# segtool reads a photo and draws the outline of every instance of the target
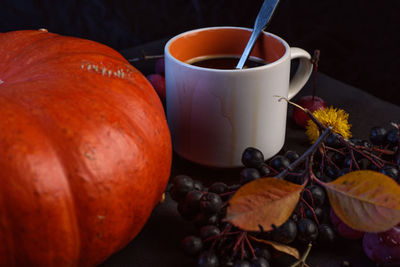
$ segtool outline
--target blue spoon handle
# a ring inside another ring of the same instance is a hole
[[[253,31],[239,61],[236,67],[236,69],[242,69],[252,50],[255,42],[263,29],[266,27],[276,7],[279,2],[279,0],[264,0],[263,4],[256,18]]]

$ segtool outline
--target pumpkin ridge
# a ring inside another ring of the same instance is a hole
[[[60,224],[64,223],[65,217],[69,223],[65,228],[63,224],[61,229],[54,225],[49,225],[43,228],[50,228],[54,229],[55,226],[57,231],[53,234],[56,236],[61,234],[64,238],[61,239],[66,243],[63,246],[65,251],[68,251],[67,254],[71,252],[73,253],[75,257],[79,257],[76,250],[72,252],[68,246],[70,246],[72,242],[67,242],[67,236],[64,236],[63,232],[68,228],[69,230],[73,230],[74,234],[72,232],[68,233],[69,241],[73,240],[74,247],[80,247],[76,244],[80,244],[79,239],[78,230],[76,222],[76,217],[74,214],[74,203],[68,202],[67,196],[72,196],[71,192],[68,187],[67,190],[63,190],[66,194],[59,199],[58,198],[59,194],[54,194],[55,202],[65,203],[64,208],[61,212],[55,211],[55,213],[50,210],[40,208],[40,211],[45,212],[45,215],[54,215],[61,214],[57,217],[52,217],[46,218],[50,221],[57,222]],[[27,123],[15,124],[15,125],[8,123],[8,127],[19,129],[21,130],[21,134],[25,132],[34,133],[33,137],[34,136],[46,135],[46,133],[42,131],[42,128],[32,122],[35,121],[34,116],[25,110],[22,112],[16,112],[14,107],[19,107],[19,103],[18,103],[12,98],[8,98],[3,95],[0,99],[1,107],[7,107],[7,109],[0,109],[0,114],[8,110],[8,113],[14,113],[14,117],[26,120]],[[53,189],[49,188],[54,185],[54,183],[49,184],[50,187],[45,187],[41,184],[37,183],[31,192],[29,188],[21,187],[20,191],[27,192],[24,194],[30,194],[32,199],[37,197],[42,191],[46,192]],[[33,201],[28,201],[29,205],[23,205],[22,209],[28,215],[25,215],[18,211],[21,209],[13,210],[13,217],[29,216],[33,216],[31,209],[28,214],[26,210],[27,209],[35,208],[35,206],[30,207],[30,205],[36,203]],[[25,141],[24,141],[22,134],[19,140],[22,140],[22,143],[14,143],[16,147],[27,148],[31,147],[33,149],[37,147],[29,138],[25,137]],[[44,260],[52,260],[63,261],[63,252],[59,253],[60,255],[53,254],[51,249],[48,250],[50,254],[45,257]],[[31,227],[27,225],[23,226],[30,221],[28,220],[23,220],[16,233],[11,236],[16,237],[22,238],[21,235],[24,231],[21,231],[21,229],[25,229]],[[58,155],[54,149],[50,149],[52,144],[49,144],[47,138],[47,146],[45,146],[48,150],[50,154],[54,152],[52,159],[56,162],[60,162]],[[5,177],[4,173],[7,173],[8,168],[3,165],[3,170],[1,182],[1,187],[7,188],[7,183],[6,179],[10,179],[10,177]],[[66,174],[61,164],[59,164],[61,172],[58,173],[58,176],[53,177],[63,177],[65,182],[64,185],[68,184],[66,180]],[[14,253],[16,265],[26,265],[26,262],[20,261],[24,259],[20,257],[15,253]],[[34,246],[36,236],[33,231],[30,238],[24,238],[24,242],[32,242]],[[14,160],[16,164],[22,164],[20,163],[25,162],[31,165],[30,161],[23,160],[20,158]],[[35,156],[43,152],[38,152],[34,150],[31,151],[31,156]],[[22,247],[18,247],[17,251],[20,249],[28,249],[30,244],[26,244],[26,246]],[[2,150],[4,158],[9,154],[4,152],[8,151],[3,149]],[[18,173],[13,175],[13,179],[22,175]],[[62,188],[56,185],[57,186],[54,189],[58,190]],[[47,265],[50,263],[47,261],[42,263]],[[5,121],[7,124],[7,117],[5,117]],[[48,197],[54,199],[50,194]],[[43,229],[43,231],[51,231],[49,230]],[[13,138],[11,135],[7,138]],[[0,122],[0,130],[2,125]],[[8,199],[8,201],[12,201],[12,199]],[[54,245],[54,241],[50,244]],[[5,196],[4,191],[2,196]],[[51,200],[50,199],[45,201],[47,202]],[[2,164],[0,159],[0,166]],[[15,150],[16,148],[10,148]],[[45,150],[44,153],[48,153]],[[52,163],[51,166],[55,166]],[[35,187],[37,186],[41,186],[43,187]],[[42,253],[46,253],[43,250]],[[25,253],[30,253],[29,251]],[[36,256],[30,255],[32,257]],[[40,145],[43,146],[43,143]],[[22,181],[22,178],[19,179]],[[5,141],[4,139],[1,141]]]
[[[4,192],[3,194],[4,187],[0,185],[0,204],[1,208],[0,219],[0,255],[5,255],[5,257],[0,257],[0,266],[16,266],[16,259],[17,255],[11,252],[15,251],[15,242],[13,238],[16,235],[6,235],[11,232],[14,233],[15,231],[13,226],[10,222],[9,215],[10,214],[8,206],[3,204],[5,203],[4,198]],[[1,182],[1,176],[0,178],[0,184]]]

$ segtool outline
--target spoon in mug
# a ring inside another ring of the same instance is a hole
[[[264,0],[263,4],[256,18],[253,31],[246,46],[236,67],[236,69],[241,69],[243,68],[245,63],[249,56],[251,51],[253,48],[254,44],[262,30],[266,27],[279,2],[279,0]]]

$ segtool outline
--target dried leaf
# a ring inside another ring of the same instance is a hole
[[[273,230],[273,226],[280,226],[287,220],[292,213],[298,203],[303,186],[291,183],[281,179],[273,178],[262,178],[251,182],[241,187],[230,200],[228,206],[226,219],[236,226],[244,230],[251,231],[258,231],[261,229],[265,231]]]
[[[263,243],[269,245],[271,245],[274,249],[292,256],[296,258],[296,259],[300,259],[300,255],[297,249],[289,246],[272,241],[260,239],[257,238],[249,235],[249,238],[257,242]]]
[[[400,222],[400,186],[394,180],[387,176],[377,172],[365,170],[351,172],[330,183],[323,184],[327,191],[331,205],[335,212],[341,220],[354,229],[367,232],[378,232],[385,231],[389,229]]]

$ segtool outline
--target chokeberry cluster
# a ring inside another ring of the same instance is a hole
[[[223,221],[226,213],[226,207],[227,201],[234,192],[240,187],[236,184],[228,185],[222,182],[216,182],[205,188],[200,182],[186,175],[179,175],[173,178],[172,185],[170,189],[171,196],[178,204],[177,209],[182,218],[193,223],[197,228],[199,232],[195,235],[188,235],[182,241],[182,247],[185,254],[197,258],[197,266],[201,267],[226,266],[248,266],[269,267],[271,258],[270,251],[264,246],[252,246],[246,232],[235,227],[231,224]]]
[[[251,237],[273,241],[284,245],[299,246],[310,243],[319,246],[332,246],[338,240],[338,236],[353,239],[362,238],[364,234],[345,225],[334,213],[330,205],[325,189],[309,177],[314,177],[323,182],[330,182],[347,173],[356,170],[367,169],[380,172],[399,182],[400,153],[399,148],[399,131],[396,127],[389,129],[381,127],[372,127],[370,133],[369,141],[354,138],[346,140],[337,134],[332,133],[323,140],[317,149],[307,156],[307,161],[295,151],[289,150],[277,155],[267,161],[259,149],[252,147],[246,148],[242,154],[243,167],[239,174],[239,183],[228,184],[221,182],[216,182],[206,187],[199,182],[186,175],[179,175],[174,177],[170,191],[172,197],[178,204],[178,210],[182,218],[195,224],[198,228],[198,234],[186,236],[182,242],[183,249],[186,254],[197,258],[197,262],[199,267],[208,266],[272,266],[274,261],[271,255],[271,247],[261,243]],[[228,201],[240,187],[261,177],[275,177],[297,184],[306,184],[301,194],[299,203],[287,221],[270,231],[252,233],[239,229],[224,219]]]

